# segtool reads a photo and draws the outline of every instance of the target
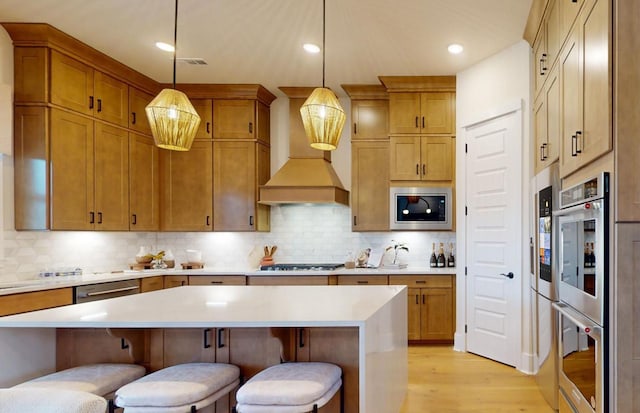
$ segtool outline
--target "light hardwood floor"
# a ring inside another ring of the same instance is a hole
[[[408,395],[400,413],[513,413],[517,412],[540,413],[553,413],[538,390],[534,377],[522,373],[511,367],[468,353],[455,352],[451,346],[409,346],[409,382]]]

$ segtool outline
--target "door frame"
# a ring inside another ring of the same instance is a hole
[[[521,136],[523,140],[522,144],[521,163],[523,169],[521,180],[522,189],[521,210],[522,216],[521,231],[522,235],[521,240],[521,288],[522,305],[519,356],[515,367],[519,370],[529,374],[534,373],[534,354],[532,330],[532,307],[529,289],[529,243],[524,241],[529,240],[531,229],[529,223],[529,219],[531,215],[530,196],[530,177],[533,176],[532,163],[529,158],[532,150],[530,115],[528,117],[526,102],[521,98],[478,114],[472,119],[467,119],[461,124],[457,125],[456,154],[458,154],[456,164],[456,236],[457,261],[456,276],[456,331],[454,337],[454,350],[463,352],[467,352],[467,343],[465,330],[467,322],[467,282],[465,270],[467,264],[466,257],[467,230],[465,208],[467,204],[466,193],[466,154],[465,150],[466,140],[466,129],[477,124],[518,111],[521,119],[522,131]]]

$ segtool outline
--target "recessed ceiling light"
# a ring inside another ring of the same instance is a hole
[[[173,45],[162,42],[156,42],[155,45],[160,49],[164,51],[171,52],[175,51],[174,50],[174,46]]]
[[[314,44],[309,43],[305,43],[303,46],[304,50],[308,52],[309,53],[319,53],[320,51],[320,47]]]
[[[464,49],[462,45],[458,44],[452,44],[448,46],[448,49],[449,53],[454,54],[461,54]]]

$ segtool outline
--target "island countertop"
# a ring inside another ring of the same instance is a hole
[[[37,311],[0,318],[0,327],[77,327],[88,328],[103,327],[144,328],[165,327],[231,327],[362,326],[374,313],[397,295],[406,292],[406,286],[342,286],[338,288],[334,286],[186,286],[170,289]]]

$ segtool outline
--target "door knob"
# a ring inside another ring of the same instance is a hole
[[[506,274],[504,273],[499,274],[510,279],[513,279],[514,277],[514,276],[513,272],[510,272]]]

